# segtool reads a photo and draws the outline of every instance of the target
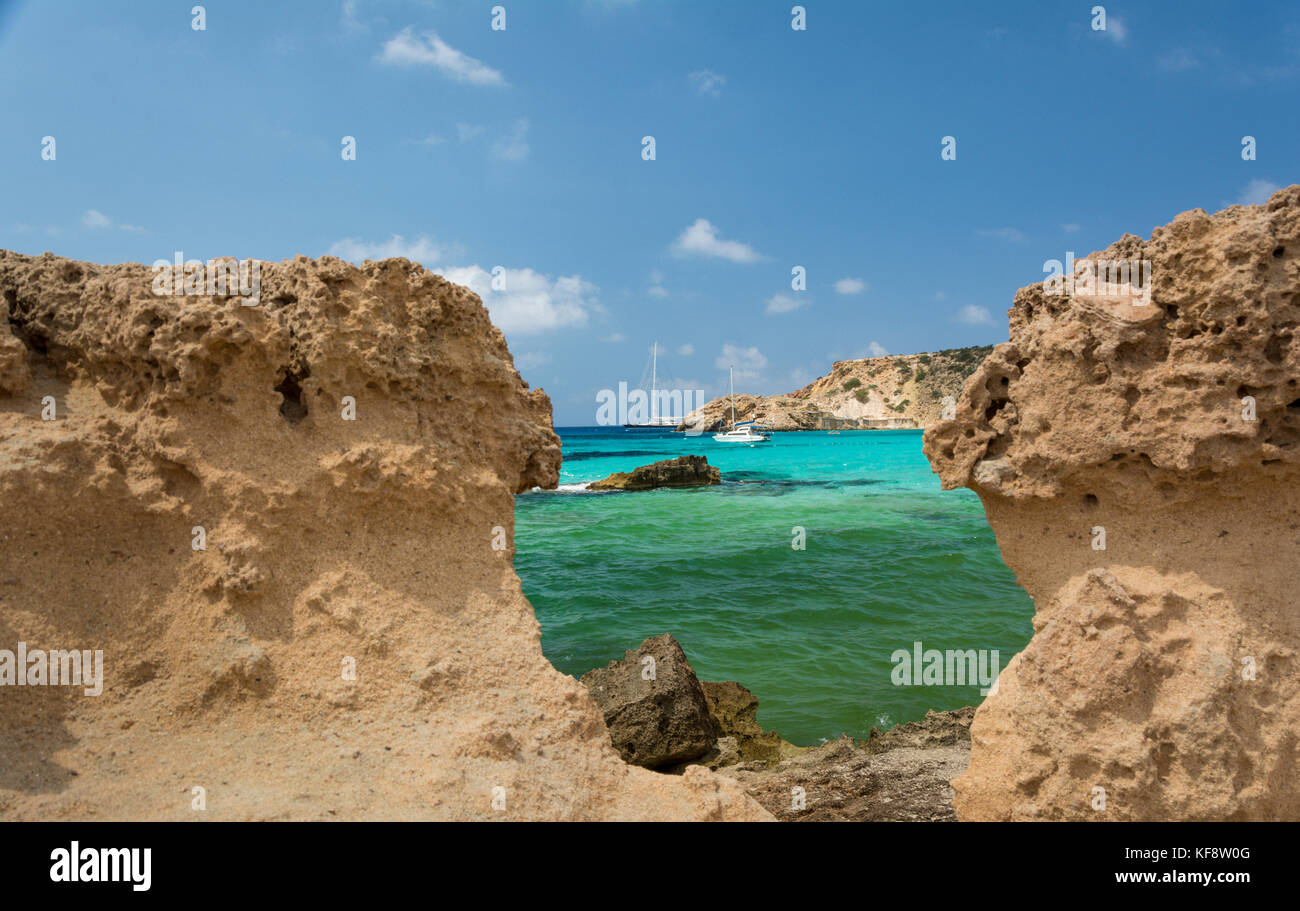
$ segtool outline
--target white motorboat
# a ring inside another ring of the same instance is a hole
[[[737,443],[753,443],[771,441],[771,433],[765,429],[760,429],[753,420],[737,424],[735,417],[734,386],[734,365],[730,373],[730,384],[731,410],[732,414],[731,427],[728,431],[714,434],[713,439],[718,442]]]

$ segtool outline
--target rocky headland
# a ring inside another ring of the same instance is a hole
[[[852,429],[910,429],[929,427],[940,419],[946,401],[953,406],[966,380],[992,348],[983,346],[907,355],[894,355],[835,362],[829,374],[788,395],[770,396],[739,395],[735,396],[736,421],[754,420],[777,431]],[[677,429],[693,434],[725,430],[731,422],[731,400],[728,395],[714,399],[687,415]]]

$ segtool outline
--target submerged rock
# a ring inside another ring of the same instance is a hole
[[[639,467],[630,472],[615,473],[604,479],[587,485],[589,490],[615,490],[638,491],[667,487],[680,488],[716,485],[721,483],[721,473],[718,468],[709,466],[706,456],[687,455],[672,459],[659,461],[646,466]]]

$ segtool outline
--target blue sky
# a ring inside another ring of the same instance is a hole
[[[1218,209],[1300,180],[1300,6],[1282,3],[1106,3],[1107,30],[1093,30],[1092,2],[805,2],[807,30],[791,29],[791,2],[690,0],[505,0],[506,30],[491,29],[493,2],[206,3],[206,30],[192,29],[191,2],[0,3],[0,248],[109,262],[186,258],[404,255],[481,290],[526,379],[551,393],[557,425],[594,423],[597,390],[640,381],[652,340],[661,342],[660,374],[672,386],[723,392],[730,362],[743,392],[786,393],[827,371],[834,359],[1002,342],[1013,291],[1043,277],[1043,261],[1101,249],[1125,232],[1144,235],[1188,208]],[[504,293],[484,284],[496,266],[506,270]],[[807,291],[791,290],[792,267],[807,269]],[[1257,160],[1242,160],[1242,136],[1256,137]],[[956,137],[957,160],[941,159],[942,137]],[[342,136],[356,137],[356,160],[341,159]],[[56,160],[42,160],[42,137],[56,137]],[[655,161],[641,157],[645,135],[655,137]]]

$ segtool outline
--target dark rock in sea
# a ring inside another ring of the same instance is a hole
[[[704,756],[715,745],[716,733],[703,689],[678,642],[669,634],[646,639],[637,649],[627,651],[623,658],[583,675],[580,680],[589,689],[602,712],[614,746],[627,763],[654,769],[684,762]]]
[[[639,467],[630,472],[620,472],[588,485],[588,490],[625,490],[630,491],[647,490],[665,487],[680,488],[716,485],[721,483],[721,473],[718,468],[709,466],[706,456],[688,455]]]

